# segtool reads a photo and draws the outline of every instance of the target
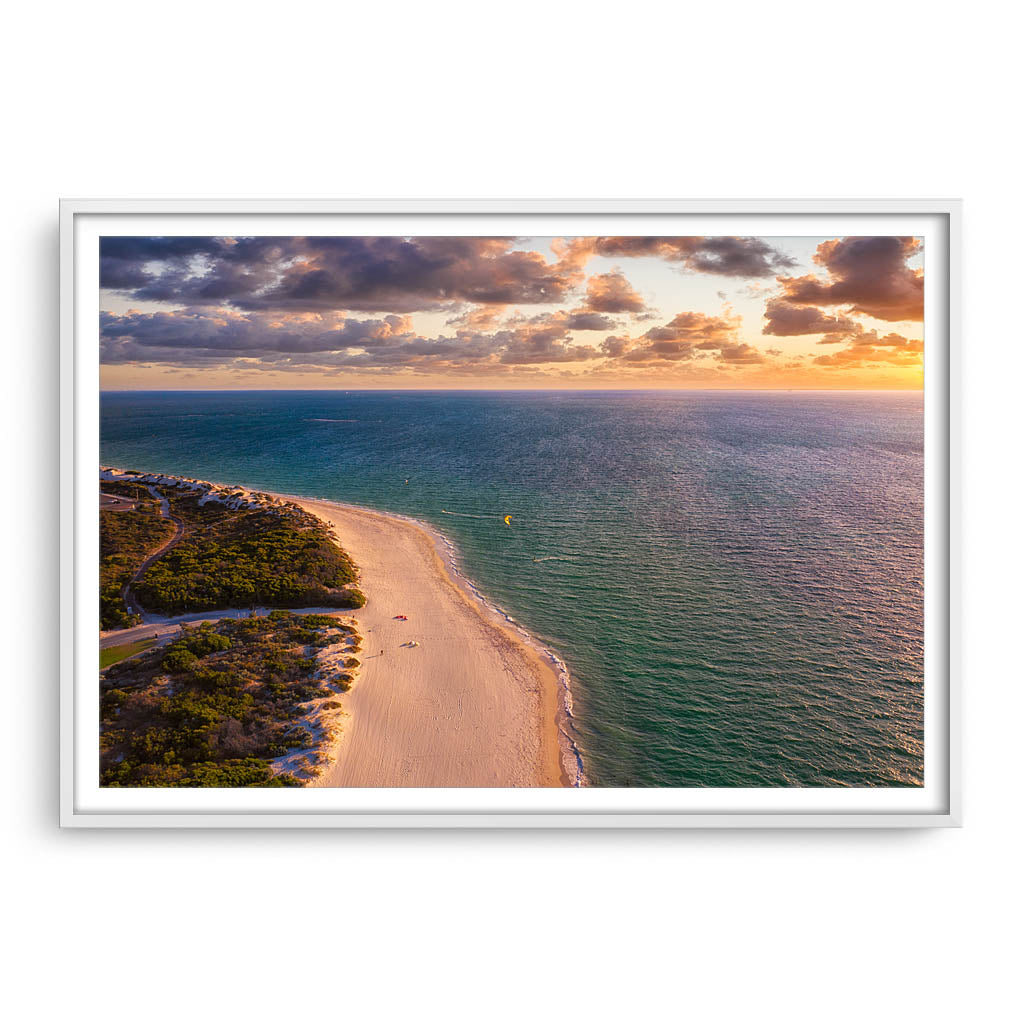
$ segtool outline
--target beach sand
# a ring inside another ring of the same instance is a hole
[[[560,683],[552,666],[449,574],[431,534],[413,522],[332,502],[288,498],[333,526],[341,546],[359,567],[367,605],[353,613],[363,637],[362,665],[352,690],[343,698],[345,712],[331,764],[312,785],[331,787],[541,787],[569,785],[562,763],[557,722]],[[415,639],[417,647],[400,646]],[[408,622],[393,618],[404,613]]]

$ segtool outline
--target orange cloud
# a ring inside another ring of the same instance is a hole
[[[855,335],[848,346],[836,352],[814,358],[814,363],[820,366],[843,369],[862,368],[871,365],[889,365],[911,367],[922,365],[923,341],[892,333],[879,337],[874,330]]]
[[[642,297],[621,273],[612,272],[593,276],[588,280],[585,304],[588,310],[602,312],[643,312],[646,307]]]
[[[506,307],[502,305],[480,305],[472,308],[446,321],[448,325],[466,328],[474,330],[490,330],[496,325],[505,311]]]
[[[907,259],[921,250],[920,240],[911,237],[873,236],[827,240],[818,245],[814,260],[828,272],[827,278],[811,274],[796,278],[779,277],[783,300],[791,306],[843,306],[849,311],[888,321],[923,320],[924,271],[909,268]]]
[[[688,361],[708,357],[720,363],[736,365],[759,363],[764,361],[763,355],[754,347],[740,341],[736,336],[740,322],[738,317],[714,316],[692,311],[678,313],[668,324],[652,328],[636,339],[620,336],[609,336],[602,345],[602,353],[625,363],[640,363],[657,361],[676,362]]]
[[[832,316],[813,306],[801,306],[793,304],[780,297],[774,297],[767,302],[764,315],[768,322],[762,334],[786,337],[816,334],[831,334],[855,332],[861,330],[861,325],[846,316]]]

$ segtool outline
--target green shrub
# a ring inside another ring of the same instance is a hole
[[[163,657],[162,662],[163,669],[171,673],[183,673],[192,671],[199,665],[199,658],[186,647],[175,644]]]
[[[316,676],[319,665],[296,650],[315,627],[308,617],[284,612],[270,616],[221,621],[188,630],[168,648],[150,650],[110,667],[101,689],[101,784],[105,786],[291,786],[303,784],[295,775],[273,773],[271,759],[298,750],[318,764],[322,758],[311,730],[295,723],[309,712],[311,703],[348,684],[326,684]],[[336,711],[340,702],[325,700],[323,706]]]
[[[155,502],[149,501],[141,507],[124,511],[100,510],[100,628],[104,630],[127,628],[138,621],[136,616],[129,614],[121,595],[122,589],[149,554],[173,535],[173,525],[160,515]]]
[[[228,637],[213,631],[211,627],[206,627],[189,636],[183,642],[190,652],[199,657],[216,652],[228,650],[232,644]]]

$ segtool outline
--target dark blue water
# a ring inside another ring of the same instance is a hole
[[[458,547],[464,571],[494,600],[560,654],[570,668],[580,746],[589,784],[619,786],[921,785],[923,767],[923,406],[921,394],[696,392],[287,392],[111,393],[102,396],[102,461],[121,468],[165,472],[359,504],[415,516],[443,530]]]

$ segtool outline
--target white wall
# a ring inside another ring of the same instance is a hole
[[[811,1020],[1002,1019],[1009,1014],[1010,970],[1019,969],[1021,690],[1020,291],[1019,12],[994,3],[576,3],[458,4],[221,3],[16,5],[5,13],[4,99],[3,339],[7,389],[2,412],[12,495],[6,505],[4,613],[8,652],[4,710],[8,820],[3,1003],[23,1003],[12,1019],[203,1020],[549,1020],[575,1011],[581,1020]],[[961,196],[966,200],[965,585],[967,824],[962,831],[758,834],[59,834],[55,827],[55,423],[58,196],[266,195],[271,196]]]

